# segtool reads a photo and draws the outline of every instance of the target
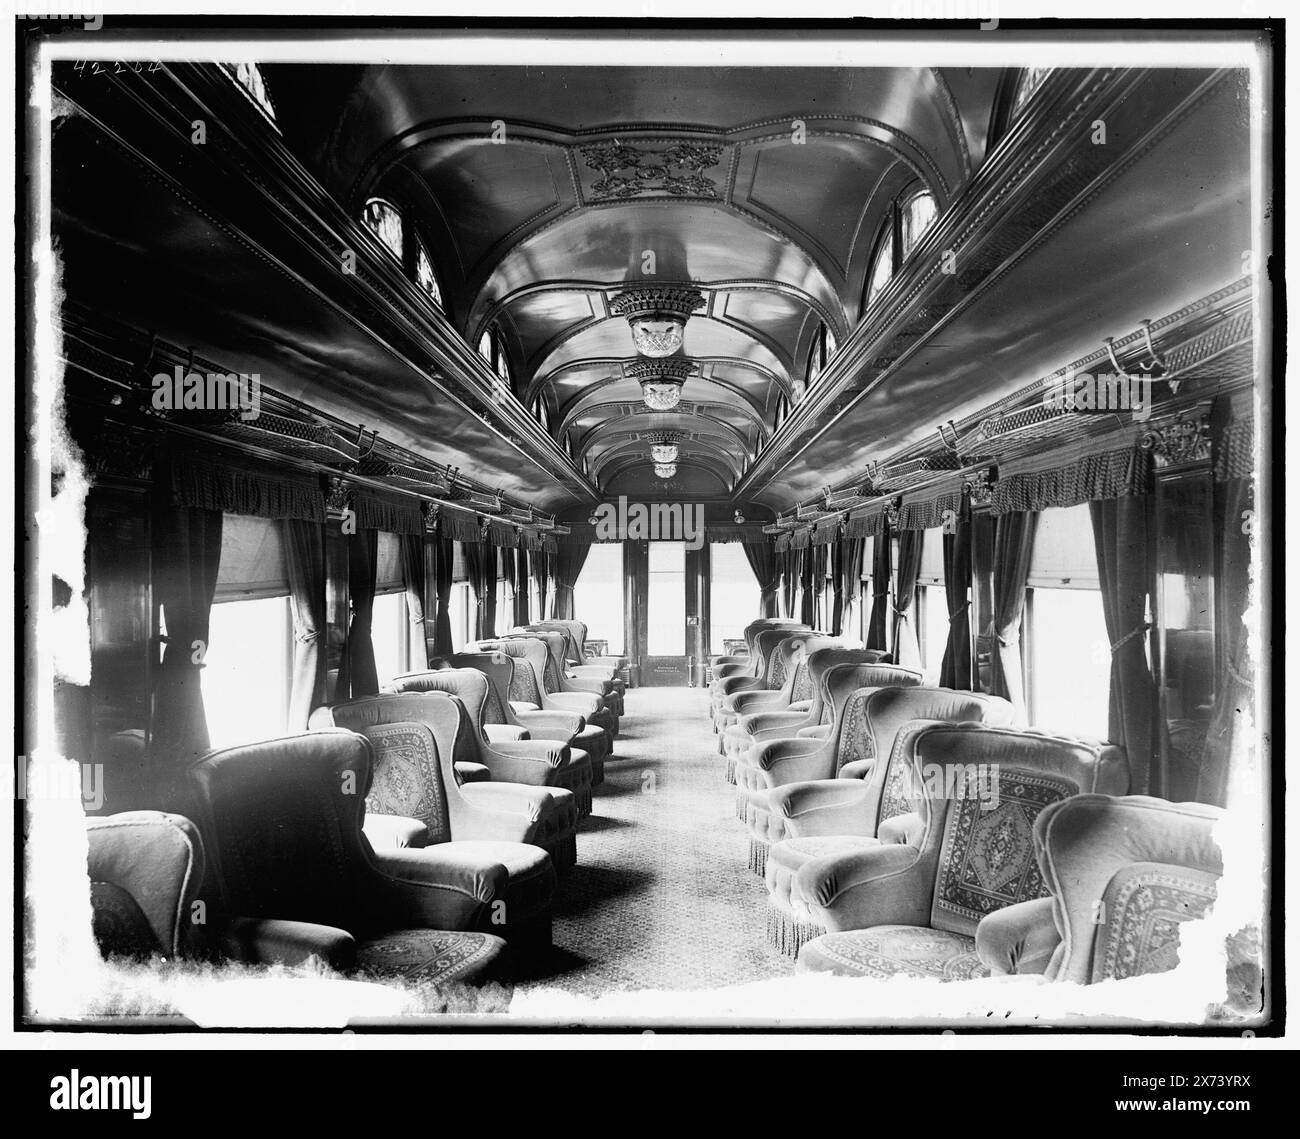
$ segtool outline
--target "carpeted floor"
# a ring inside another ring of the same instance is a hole
[[[744,827],[734,816],[734,789],[722,779],[723,761],[708,722],[707,689],[642,688],[628,691],[614,760],[606,764],[605,784],[595,790],[594,812],[578,831],[578,863],[561,882],[555,905],[554,949],[548,962],[518,988],[555,987],[586,996],[635,989],[681,990],[719,987],[793,975],[793,962],[769,947],[766,938],[766,890],[761,880],[746,868],[748,844]]]

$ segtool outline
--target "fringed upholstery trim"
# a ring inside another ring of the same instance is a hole
[[[1147,494],[1151,486],[1152,457],[1137,445],[1095,454],[1086,454],[1068,465],[1055,469],[1003,475],[993,487],[991,514],[996,515],[1024,511],[1036,511],[1051,507],[1069,507],[1092,501]]]
[[[725,781],[729,784],[735,785],[737,783],[735,769],[735,759],[729,758],[725,766]]]
[[[423,534],[426,528],[420,502],[414,499],[391,498],[378,496],[363,490],[353,492],[353,507],[356,513],[357,527],[363,530],[377,530],[399,534]]]
[[[743,822],[747,820],[747,796],[745,790],[739,786],[737,781],[737,793],[735,797],[735,814],[737,819]],[[732,767],[734,775],[734,762]]]
[[[749,853],[748,868],[761,878],[765,878],[765,873],[769,847],[767,843],[751,837],[749,844]]]
[[[175,505],[221,511],[226,513],[276,519],[293,519],[323,523],[326,519],[325,495],[319,478],[258,465],[248,460],[218,460],[210,456],[176,450],[170,456],[171,499]]]
[[[577,858],[576,837],[571,834],[564,838],[548,844],[545,848],[550,855],[553,864],[557,872],[566,870],[573,867],[576,863]]]
[[[788,551],[790,547],[790,533],[783,533],[776,536],[774,543],[774,552],[779,553],[784,553]]]
[[[767,931],[769,942],[780,952],[791,957],[797,957],[800,950],[804,945],[826,933],[826,929],[812,923],[799,921],[784,911],[770,905],[767,917]]]
[[[763,532],[762,523],[705,523],[705,539],[711,543],[757,543],[766,541],[766,536]]]

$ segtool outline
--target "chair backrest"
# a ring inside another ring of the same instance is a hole
[[[1128,788],[1129,769],[1122,747],[1100,741],[1054,736],[1039,731],[972,724],[928,724],[905,728],[897,774],[891,771],[884,789],[881,816],[892,817],[895,796],[923,818],[922,857],[931,860],[935,871],[929,924],[934,928],[973,936],[980,920],[992,911],[1049,895],[1036,859],[1033,838],[1035,821],[1044,807],[1081,793],[1123,794]]]
[[[543,686],[546,663],[549,651],[545,643],[535,637],[514,637],[475,642],[470,647],[477,652],[498,652],[510,658],[514,663],[508,693],[508,699],[543,706],[545,690]]]
[[[865,664],[839,664],[827,670],[822,681],[824,699],[829,709],[830,732],[825,736],[835,758],[834,770],[838,771],[847,763],[874,757],[866,752],[861,732],[844,733],[843,729],[847,719],[856,717],[860,720],[860,707],[871,690],[883,687],[914,687],[923,683],[922,672],[893,665],[869,663]]]
[[[373,725],[410,722],[423,723],[431,729],[440,755],[449,756],[451,761],[480,762],[478,733],[474,732],[470,716],[457,695],[460,686],[442,686],[431,680],[429,686],[421,690],[362,697],[319,710],[312,715],[311,726],[335,726],[361,733]],[[431,678],[449,675],[452,669],[425,674]]]
[[[356,930],[369,903],[382,889],[382,877],[372,863],[361,829],[372,770],[371,745],[363,736],[348,730],[317,730],[262,742],[212,751],[191,765],[200,825],[220,900],[228,915],[306,921]]]
[[[1046,807],[1038,816],[1034,832],[1038,868],[1053,897],[1053,915],[1061,939],[1045,974],[1049,979],[1086,983],[1164,972],[1177,966],[1180,923],[1203,916],[1215,902],[1223,857],[1212,831],[1223,811],[1200,803],[1175,803],[1143,796],[1119,797],[1087,793]]]
[[[547,653],[543,667],[542,677],[545,692],[550,693],[562,692],[567,688],[564,682],[565,666],[565,653],[566,639],[563,634],[555,630],[535,629],[524,635],[539,641],[545,646]]]
[[[801,630],[789,628],[767,628],[759,632],[756,640],[755,653],[757,659],[755,675],[763,689],[780,690],[785,680],[786,661],[782,659],[781,650],[784,642],[798,634]]]
[[[440,754],[432,729],[425,723],[406,721],[365,726],[363,733],[371,744],[374,756],[373,778],[366,802],[367,810],[375,814],[400,816],[417,819],[426,826],[429,846],[452,840],[449,796],[458,793],[453,763]]]
[[[484,711],[484,723],[489,724],[519,725],[519,721],[508,702],[516,661],[504,652],[461,652],[431,659],[430,664],[432,669],[474,669],[482,673],[488,681],[488,691]],[[396,677],[389,686],[396,692],[411,690],[410,680],[419,673]]]
[[[842,643],[841,639],[822,632],[809,631],[797,633],[781,644],[779,651],[784,659],[785,680],[781,688],[790,703],[806,700],[815,700],[817,685],[814,681],[809,666],[811,654],[824,650],[839,647]]]
[[[190,906],[201,887],[205,868],[204,848],[197,827],[182,815],[146,810],[89,818],[86,822],[94,936],[103,956],[158,957],[176,958],[182,954],[190,932]]]
[[[563,658],[565,662],[574,661],[581,665],[583,658],[581,645],[570,623],[552,620],[535,622],[529,625],[516,628],[512,633],[525,633],[536,632],[559,633],[563,639]]]
[[[999,697],[961,690],[911,686],[864,689],[862,698],[849,701],[840,738],[842,758],[848,750],[858,757],[876,759],[865,781],[868,805],[877,825],[910,809],[899,788],[905,787],[910,761],[901,754],[906,750],[905,729],[913,725],[948,723],[975,723],[996,726],[1013,726],[1017,713],[1012,703]],[[889,787],[894,793],[886,798],[885,788]]]
[[[889,654],[881,650],[855,649],[839,647],[825,647],[809,651],[806,658],[807,682],[812,702],[809,712],[810,722],[815,723],[828,722],[830,715],[830,706],[826,699],[825,678],[829,670],[839,665],[884,663]]]

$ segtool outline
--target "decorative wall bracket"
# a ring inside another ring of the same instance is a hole
[[[1210,428],[1211,401],[1203,401],[1183,411],[1171,419],[1152,425],[1141,437],[1142,448],[1151,452],[1157,470],[1176,470],[1210,462],[1212,455],[1212,436]]]
[[[986,510],[992,506],[993,490],[997,480],[997,467],[989,467],[974,471],[963,481],[963,490],[968,494],[972,510]]]

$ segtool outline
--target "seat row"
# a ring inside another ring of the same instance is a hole
[[[529,628],[436,662],[430,670],[398,677],[383,692],[316,710],[306,733],[211,751],[189,769],[177,812],[132,812],[89,821],[91,879],[97,935],[106,952],[214,957],[264,964],[294,964],[315,956],[339,971],[441,984],[505,978],[550,947],[552,903],[558,876],[577,861],[576,831],[591,809],[591,786],[600,782],[618,730],[615,663],[574,663],[586,633]],[[195,896],[206,901],[201,927],[185,921]]]
[[[1129,795],[1129,767],[1121,747],[1024,727],[1009,702],[986,694],[923,686],[921,674],[889,664],[881,655],[838,645],[800,625],[764,621],[745,630],[751,657],[714,660],[710,707],[749,842],[749,865],[767,885],[768,939],[803,971],[881,977],[903,974],[948,980],[1013,973],[1084,982],[1163,971],[1176,961],[1177,924],[1207,911],[1222,867],[1210,833],[1221,812],[1208,806]]]

